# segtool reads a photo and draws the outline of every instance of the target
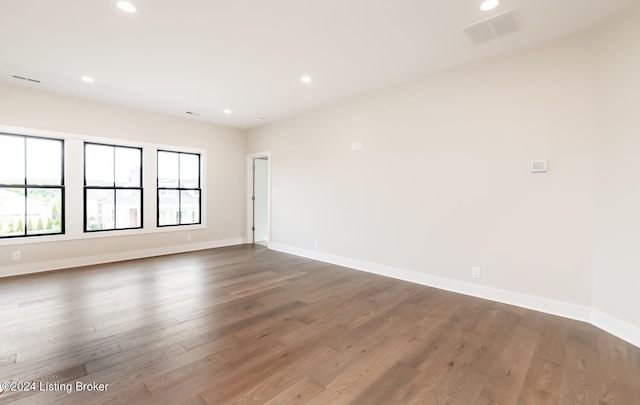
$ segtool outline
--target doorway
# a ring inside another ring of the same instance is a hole
[[[265,152],[248,155],[248,199],[247,220],[248,225],[247,233],[249,243],[267,245],[270,239],[270,165],[269,152]]]

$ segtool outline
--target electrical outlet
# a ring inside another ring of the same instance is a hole
[[[192,240],[192,236],[191,234],[187,234],[187,241],[191,241]]]
[[[21,260],[21,252],[19,251],[13,251],[12,254],[12,260],[17,261],[17,260]]]
[[[479,267],[472,267],[471,271],[471,275],[473,278],[480,279],[481,277],[481,271]]]
[[[314,244],[313,242],[314,248],[318,248],[319,247],[319,243],[318,240],[314,240]]]

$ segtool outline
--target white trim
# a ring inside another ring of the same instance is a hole
[[[246,231],[247,229],[246,238],[248,243],[252,243],[252,217],[253,213],[252,206],[252,187],[253,183],[252,168],[253,159],[267,157],[267,193],[268,197],[267,204],[267,239],[266,243],[269,244],[271,237],[271,151],[266,151],[264,152],[260,152],[247,154],[247,180],[246,199],[247,203],[246,210]]]
[[[147,227],[136,229],[115,230],[81,233],[71,233],[47,235],[42,235],[26,237],[17,237],[0,239],[0,246],[7,246],[59,242],[75,240],[81,240],[125,236],[134,236],[182,231],[185,232],[208,229],[204,224],[195,224],[193,225],[185,225],[171,226],[149,229]]]
[[[67,259],[19,265],[7,266],[3,267],[0,273],[0,278],[4,277],[22,275],[85,266],[151,257],[215,248],[245,244],[247,238],[234,238],[222,240],[180,245],[146,249],[107,254],[93,256],[75,257]]]
[[[618,337],[639,348],[640,348],[640,327],[636,326],[625,321],[614,317],[608,314],[593,308],[590,323],[599,328]]]

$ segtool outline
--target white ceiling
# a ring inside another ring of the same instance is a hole
[[[257,126],[364,92],[554,39],[591,28],[627,8],[640,4],[640,0],[503,0],[497,10],[486,12],[479,11],[479,0],[131,0],[139,10],[134,14],[126,14],[115,7],[116,0],[0,0],[0,81],[8,83],[181,116],[188,110],[201,114],[191,118],[242,128]],[[515,7],[521,31],[474,46],[460,29],[467,25]],[[40,84],[14,79],[13,74],[42,80]],[[306,86],[298,79],[304,74],[310,75],[314,81]],[[84,75],[95,77],[95,83],[89,84],[79,80]],[[233,114],[225,115],[222,110],[229,108]]]

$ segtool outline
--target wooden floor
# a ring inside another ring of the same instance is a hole
[[[356,271],[250,246],[241,246],[0,280],[0,381],[42,381],[47,391],[3,392],[0,403],[31,404],[302,404],[609,404],[640,405],[640,349],[587,324]],[[75,382],[109,384],[105,392],[76,391]]]

